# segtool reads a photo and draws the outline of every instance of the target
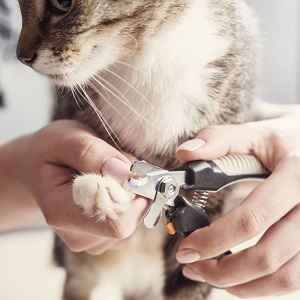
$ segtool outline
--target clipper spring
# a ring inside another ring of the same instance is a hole
[[[209,193],[205,191],[197,190],[195,191],[194,191],[192,199],[193,203],[194,202],[200,206],[204,209],[207,202]]]

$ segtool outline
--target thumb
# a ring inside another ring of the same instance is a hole
[[[129,178],[130,172],[130,161],[119,151],[102,140],[89,128],[79,123],[72,121],[56,121],[47,126],[39,132],[38,141],[48,141],[48,143],[40,143],[39,151],[43,153],[42,157],[50,163],[69,167],[79,172],[86,173],[102,173],[104,176],[109,174],[121,182],[123,182]]]
[[[184,143],[179,146],[176,151],[177,157],[183,162],[197,160],[201,159],[206,160],[212,160],[222,156],[236,153],[243,154],[253,154],[253,145],[256,138],[251,123],[244,123],[246,124],[230,125],[215,125],[209,126],[200,131],[200,132],[195,138]]]

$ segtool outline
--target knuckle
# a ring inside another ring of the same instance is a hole
[[[253,237],[259,234],[263,229],[266,222],[266,218],[265,214],[263,210],[246,210],[241,217],[241,221],[240,224],[242,233],[244,234],[248,237]]]
[[[79,145],[79,157],[78,159],[80,168],[82,169],[86,164],[86,162],[90,160],[90,157],[92,157],[96,155],[98,150],[98,155],[99,153],[99,147],[96,146],[96,142],[93,140],[88,139],[84,139],[81,141],[81,145]]]
[[[71,242],[65,241],[69,249],[73,252],[77,253],[82,252],[86,250],[86,247],[81,243],[74,241]]]
[[[54,219],[55,218],[53,218],[49,216],[45,216],[47,215],[43,216],[45,217],[45,220],[47,224],[48,225],[51,227],[57,227],[55,226],[56,224],[56,223]]]
[[[300,276],[297,274],[290,272],[286,272],[280,279],[280,283],[283,290],[283,291],[290,292],[297,290],[300,288]]]
[[[227,125],[223,125],[222,127],[218,125],[208,125],[208,126],[201,130],[200,134],[206,136],[218,135],[222,136],[223,131]]]
[[[229,286],[230,286],[230,282],[224,277],[219,277],[215,278],[208,281],[216,287],[221,288],[225,288]]]
[[[275,272],[282,266],[283,262],[281,257],[275,253],[265,253],[259,258],[258,262],[257,267],[260,272],[265,275],[267,274],[271,274]]]
[[[217,131],[219,127],[218,125],[209,125],[207,126],[202,130],[205,131],[203,130],[208,131]]]
[[[128,238],[132,235],[132,233],[125,231],[119,231],[114,233],[113,234],[113,238],[120,240],[124,240]]]
[[[133,234],[134,230],[135,229],[130,226],[124,226],[126,225],[121,222],[115,221],[112,224],[110,232],[111,237],[119,240],[123,240],[128,238]]]
[[[286,156],[282,159],[282,163],[286,166],[287,169],[294,174],[295,174],[295,178],[299,178],[300,174],[299,166],[300,160],[300,151],[287,151],[287,152]],[[295,184],[299,183],[299,181],[295,180]],[[298,186],[300,185],[295,185]]]
[[[60,214],[55,212],[52,207],[43,207],[42,211],[44,216],[45,222],[51,227],[55,229],[66,227],[66,222],[63,214],[61,212]],[[50,203],[50,202],[51,201],[47,202]]]
[[[223,252],[223,245],[215,240],[213,239],[209,239],[208,243],[209,243],[210,254],[215,257],[216,256],[223,254],[224,250]]]
[[[48,213],[44,212],[44,217],[47,224],[48,225],[53,228],[59,227],[60,225],[59,217],[58,219],[55,215],[56,214],[50,213]]]
[[[85,236],[81,236],[75,235],[75,236],[72,234],[64,232],[60,232],[62,233],[60,235],[63,241],[66,245],[69,250],[75,253],[78,253],[86,251],[88,249],[94,244],[95,240],[93,239],[86,239]]]
[[[228,288],[226,289],[228,293],[232,294],[232,295],[242,299],[246,299],[250,297],[251,297],[251,296],[248,290],[244,288],[241,286],[236,286],[238,287],[234,287]]]

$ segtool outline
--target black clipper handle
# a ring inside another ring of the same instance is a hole
[[[210,222],[208,216],[202,207],[194,202],[188,200],[182,196],[178,195],[175,200],[175,206],[170,210],[166,210],[166,214],[167,220],[173,224],[175,231],[186,237],[196,230],[210,225]],[[225,256],[233,253],[229,250],[214,259],[220,259]]]
[[[261,163],[258,159],[251,155],[232,155],[230,156],[225,156],[212,161],[194,161],[184,164],[182,168],[180,169],[186,171],[186,182],[183,188],[189,190],[202,190],[210,192],[216,192],[227,186],[236,182],[248,180],[261,180],[266,178],[271,174]]]
[[[198,204],[194,202],[188,201],[185,197],[178,195],[174,202],[175,206],[169,210],[166,210],[166,215],[168,222],[172,222],[176,231],[186,237],[187,236],[194,231],[203,227],[210,225],[210,222],[208,216],[202,207]]]

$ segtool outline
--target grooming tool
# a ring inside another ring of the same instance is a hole
[[[137,161],[131,167],[131,171],[133,176],[129,181],[129,186],[131,191],[137,194],[153,200],[153,202],[148,211],[144,219],[145,227],[152,228],[158,224],[164,208],[167,220],[166,228],[171,235],[177,233],[187,236],[195,230],[209,225],[210,221],[204,209],[209,193],[215,193],[228,186],[241,181],[262,180],[269,176],[270,172],[266,169],[258,159],[250,155],[229,155],[210,161],[199,160],[186,163],[178,171],[169,171],[150,164],[144,161]],[[179,193],[183,190],[194,190],[194,195],[192,199],[188,199]]]

